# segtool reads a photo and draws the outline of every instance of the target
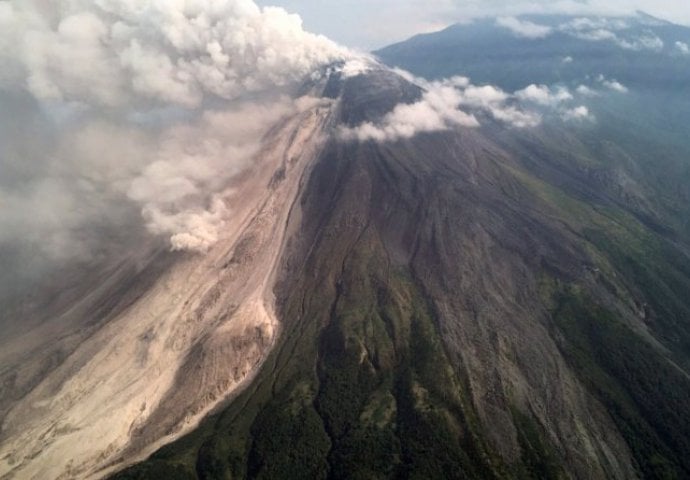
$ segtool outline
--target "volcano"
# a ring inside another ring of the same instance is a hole
[[[690,117],[680,65],[689,64],[677,51],[650,52],[573,36],[505,40],[501,25],[487,20],[416,38],[377,52],[389,66],[374,61],[356,71],[334,64],[302,85],[300,111],[280,120],[262,140],[256,167],[235,178],[224,200],[235,213],[222,238],[205,253],[171,252],[152,241],[87,278],[79,277],[70,291],[31,307],[38,321],[1,340],[1,390],[0,474],[5,478],[217,479],[226,478],[556,478],[690,478],[690,146],[679,122]],[[462,86],[465,116],[442,123],[391,125],[409,108],[427,104],[442,78],[468,73],[481,86]],[[542,102],[538,122],[526,124],[520,101],[538,103],[536,92],[574,92],[588,82],[581,119]],[[619,37],[679,39],[689,31],[640,15]],[[524,91],[487,107],[475,96],[499,89]],[[554,30],[574,19],[524,17]],[[505,61],[517,48],[525,55],[521,64]],[[398,65],[427,80],[396,70]],[[22,309],[7,313],[21,319]]]

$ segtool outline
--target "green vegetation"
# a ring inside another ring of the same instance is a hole
[[[563,352],[581,379],[603,403],[627,442],[645,479],[681,479],[690,476],[690,460],[685,453],[690,451],[690,416],[690,382],[686,376],[652,347],[618,320],[615,315],[574,291],[567,291],[560,295],[553,316],[565,339],[562,344]]]
[[[196,480],[196,476],[192,470],[180,465],[174,465],[161,461],[151,460],[137,466],[126,470],[113,477],[119,480],[148,480],[155,479],[178,480]]]
[[[680,479],[690,477],[690,465],[687,454],[690,450],[690,381],[684,372],[690,365],[690,257],[677,247],[678,235],[683,235],[683,225],[676,225],[678,234],[649,222],[636,206],[607,201],[602,204],[565,191],[522,171],[514,170],[516,177],[543,201],[548,203],[580,236],[583,246],[596,266],[593,270],[598,292],[584,282],[562,283],[545,275],[540,281],[544,301],[552,307],[563,353],[588,389],[602,402],[626,441],[645,479]],[[611,306],[603,308],[606,293],[628,308],[636,308],[638,319],[664,347],[656,347],[629,328]],[[660,193],[655,199],[664,199]]]
[[[518,432],[518,440],[522,454],[522,465],[519,466],[520,471],[517,477],[527,479],[542,479],[546,480],[566,478],[555,453],[549,444],[544,442],[538,426],[530,416],[523,413],[514,407],[512,413],[515,425]]]
[[[607,256],[629,285],[638,291],[645,300],[649,326],[663,343],[676,354],[676,361],[690,365],[690,305],[688,297],[690,290],[690,259],[671,248],[667,243],[652,237],[641,247],[628,246],[624,247],[622,242],[613,240],[599,230],[586,230],[585,234],[588,240]]]

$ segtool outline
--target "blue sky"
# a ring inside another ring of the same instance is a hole
[[[615,14],[628,14],[640,10],[674,22],[690,25],[690,3],[684,0],[482,0],[258,0],[261,6],[271,5],[282,6],[291,12],[300,14],[307,29],[313,32],[324,34],[337,41],[351,47],[369,50],[408,38],[414,34],[438,30],[448,25],[482,15],[516,15],[522,13],[547,13],[560,12],[582,14],[588,13]]]

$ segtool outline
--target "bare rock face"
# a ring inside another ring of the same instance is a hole
[[[234,179],[225,202],[234,213],[223,238],[205,254],[172,254],[161,250],[145,251],[128,261],[147,264],[137,277],[126,262],[104,284],[85,285],[81,302],[69,307],[61,317],[43,324],[13,342],[1,353],[5,382],[12,381],[17,398],[9,400],[3,394],[5,413],[0,440],[0,478],[98,478],[143,456],[194,428],[204,416],[252,378],[274,344],[280,328],[275,312],[273,289],[275,271],[280,262],[288,218],[310,164],[320,148],[323,128],[328,124],[332,102],[320,102],[284,122],[269,134],[251,172]],[[97,305],[118,295],[118,307],[100,312]],[[24,395],[18,385],[30,385]]]

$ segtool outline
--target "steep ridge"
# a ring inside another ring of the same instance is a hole
[[[223,238],[204,255],[174,254],[163,251],[142,249],[140,262],[161,266],[144,270],[145,281],[131,275],[136,263],[131,258],[105,284],[84,285],[83,302],[11,343],[13,348],[1,350],[4,382],[16,391],[15,400],[6,407],[0,438],[0,478],[100,478],[192,430],[205,415],[253,377],[273,345],[280,326],[276,316],[273,289],[275,271],[281,262],[287,219],[309,166],[320,149],[322,131],[329,122],[333,101],[302,98],[301,112],[283,121],[268,134],[252,170],[234,179],[227,191],[225,201],[234,213]],[[115,307],[95,308],[111,296],[118,298]],[[55,352],[64,352],[48,367],[43,366]],[[80,327],[88,331],[88,335],[78,333]],[[75,330],[68,335],[66,324]],[[95,322],[97,329],[87,328]]]
[[[489,124],[481,128],[419,134],[411,139],[380,143],[344,141],[334,136],[327,144],[301,194],[299,214],[292,215],[285,262],[275,289],[282,334],[254,381],[222,412],[207,419],[198,430],[113,478],[576,478],[685,478],[690,472],[687,435],[690,415],[687,343],[688,242],[684,237],[649,228],[655,213],[644,189],[632,189],[633,196],[602,188],[587,169],[563,166],[580,154],[589,161],[613,161],[598,154],[606,143],[593,144],[571,132],[545,127],[529,134]],[[332,84],[326,94],[342,98],[339,121],[345,124],[378,117],[398,102],[412,102],[418,94],[393,74],[376,71]]]

